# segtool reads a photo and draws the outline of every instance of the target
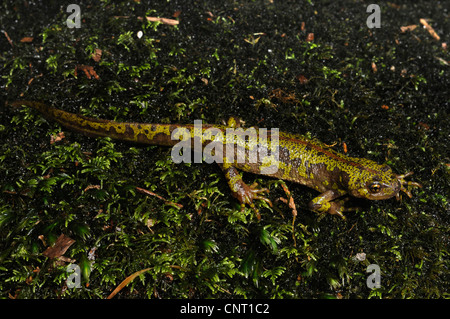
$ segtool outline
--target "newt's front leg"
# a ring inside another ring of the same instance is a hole
[[[266,193],[270,191],[266,188],[258,188],[256,182],[250,186],[245,183],[242,179],[241,175],[235,167],[230,164],[222,163],[224,164],[219,164],[224,173],[233,196],[238,199],[241,204],[241,209],[243,212],[245,205],[249,205],[254,211],[259,221],[261,217],[258,210],[253,202],[254,199],[263,200],[272,206],[271,201],[265,197],[260,195],[262,193]]]
[[[345,211],[344,204],[348,199],[345,199],[334,201],[333,200],[345,194],[338,191],[333,190],[329,190],[311,200],[309,204],[309,208],[313,211],[319,213],[323,213],[327,212],[330,214],[335,214],[339,216],[344,219],[346,219],[342,212]]]

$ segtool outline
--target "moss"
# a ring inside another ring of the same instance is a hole
[[[255,1],[198,2],[195,7],[178,1],[151,3],[105,1],[82,8],[82,28],[66,28],[67,12],[56,4],[2,2],[0,19],[13,43],[0,33],[1,89],[9,101],[22,99],[46,101],[65,110],[99,118],[138,122],[191,123],[197,119],[216,124],[232,115],[243,118],[247,126],[275,127],[316,137],[342,153],[344,141],[350,155],[387,163],[398,173],[414,170],[414,178],[425,186],[410,199],[373,202],[352,200],[362,210],[347,214],[347,222],[332,216],[317,216],[307,210],[307,203],[318,193],[305,187],[287,183],[299,211],[293,229],[291,209],[276,198],[287,197],[277,181],[245,173],[244,179],[270,188],[273,209],[260,205],[262,219],[259,223],[250,209],[241,214],[217,166],[203,164],[177,165],[171,161],[169,148],[149,147],[86,137],[65,130],[63,140],[50,144],[51,136],[64,130],[30,110],[2,106],[0,113],[0,290],[2,298],[104,298],[128,276],[150,267],[114,298],[273,298],[426,298],[449,297],[449,202],[448,125],[445,111],[450,103],[447,94],[450,81],[448,69],[449,51],[442,48],[449,22],[440,4],[399,2],[382,6],[382,29],[366,29],[366,7],[353,1],[325,4]],[[65,289],[68,262],[52,260],[41,254],[63,233],[76,241],[63,255],[81,267],[83,274],[81,289]],[[418,22],[426,15],[442,38],[437,42],[422,28],[402,34],[399,27]],[[368,264],[380,265],[382,287],[371,291],[366,284]],[[134,18],[147,15],[170,18],[180,10],[178,27]],[[74,72],[77,65],[91,65],[100,79],[86,77],[83,71]],[[97,63],[91,57],[97,48],[103,52]],[[33,36],[32,43],[19,42],[23,36]],[[314,42],[306,42],[307,33],[314,33]],[[157,195],[139,192],[139,188]],[[365,259],[355,257],[365,252]]]

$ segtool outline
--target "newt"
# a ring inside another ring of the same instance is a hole
[[[257,184],[247,185],[240,175],[239,170],[305,185],[321,193],[307,205],[312,212],[333,214],[345,218],[343,212],[353,210],[353,208],[346,208],[344,204],[350,196],[372,200],[383,200],[395,197],[400,201],[400,193],[404,191],[411,199],[412,195],[408,187],[422,187],[420,183],[404,180],[414,172],[398,175],[386,164],[379,164],[369,159],[352,157],[340,153],[316,140],[300,135],[283,132],[278,132],[277,159],[273,157],[268,143],[263,144],[252,138],[246,138],[245,145],[226,138],[227,128],[241,126],[232,119],[227,125],[203,124],[200,132],[196,132],[193,124],[159,124],[119,122],[90,118],[51,107],[39,102],[27,101],[14,101],[13,106],[27,106],[36,109],[46,118],[57,122],[69,129],[94,137],[105,137],[138,143],[174,147],[180,141],[173,138],[173,133],[180,128],[189,131],[188,143],[195,144],[195,139],[202,135],[201,146],[204,150],[213,142],[222,146],[231,146],[235,151],[232,158],[226,158],[222,161],[217,161],[224,173],[232,194],[241,204],[243,210],[247,204],[253,209],[260,220],[260,215],[254,203],[255,200],[262,200],[272,205],[271,201],[263,195],[269,189],[259,188]],[[267,157],[259,156],[256,161],[250,159],[250,152],[256,150],[260,152],[262,148]],[[266,170],[268,156],[277,169],[273,170]],[[274,133],[273,130],[267,132],[267,142],[273,140]],[[212,129],[222,134],[210,134]],[[238,155],[243,156],[243,160],[237,161]]]

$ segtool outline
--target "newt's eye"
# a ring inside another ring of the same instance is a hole
[[[381,189],[381,184],[378,182],[373,182],[373,183],[369,185],[369,189],[371,192],[372,193],[378,193]]]

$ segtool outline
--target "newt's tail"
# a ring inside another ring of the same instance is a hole
[[[72,113],[48,106],[43,103],[32,101],[15,101],[10,104],[14,106],[26,106],[31,107],[37,110],[50,120],[53,120],[70,129],[92,137],[109,137],[121,140],[147,144],[171,146],[175,145],[180,140],[171,140],[172,132],[178,128],[183,127],[188,128],[189,125],[159,124],[137,123],[124,123],[106,120],[90,118]]]

